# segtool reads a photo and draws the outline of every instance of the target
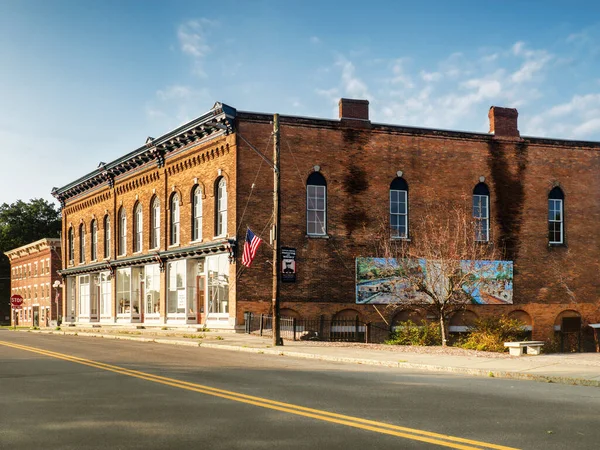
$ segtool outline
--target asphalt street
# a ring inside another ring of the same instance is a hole
[[[595,388],[395,369],[227,351],[217,349],[165,346],[158,344],[4,331],[0,331],[0,449],[272,449],[450,448],[596,449],[600,440],[600,389]]]

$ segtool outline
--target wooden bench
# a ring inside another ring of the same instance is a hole
[[[505,342],[504,346],[509,348],[510,355],[515,356],[521,356],[524,354],[524,350],[527,349],[527,355],[538,355],[541,353],[541,349],[544,344],[544,341],[519,341],[517,342]]]

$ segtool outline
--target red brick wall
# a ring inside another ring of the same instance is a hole
[[[499,248],[506,248],[506,258],[514,261],[514,305],[500,307],[473,306],[478,315],[507,313],[513,310],[526,310],[534,319],[534,336],[548,335],[558,314],[565,309],[576,309],[589,322],[600,321],[598,310],[600,237],[597,231],[600,215],[597,193],[600,189],[598,149],[591,146],[539,140],[499,139],[486,135],[435,132],[374,126],[370,129],[353,129],[332,121],[311,122],[281,117],[281,200],[282,208],[281,245],[297,248],[297,281],[281,286],[282,307],[294,309],[304,316],[330,315],[351,307],[370,320],[381,320],[372,305],[354,305],[355,257],[375,255],[375,233],[388,219],[389,186],[399,170],[409,185],[410,217],[417,217],[426,202],[433,199],[443,205],[463,198],[468,206],[475,185],[483,175],[491,193],[491,238]],[[247,201],[248,207],[237,239],[242,240],[246,224],[267,239],[272,202],[272,171],[242,143],[238,171],[238,217]],[[253,267],[240,270],[238,278],[239,321],[243,310],[268,313],[271,302],[271,249],[263,244]],[[327,239],[307,238],[305,220],[305,182],[316,164],[327,181],[328,208]],[[547,233],[547,195],[558,183],[565,193],[566,247],[549,247]],[[265,120],[249,115],[240,119],[239,131],[258,148],[267,141],[273,127]],[[396,313],[379,305],[379,310],[389,319]],[[265,146],[268,155],[273,151]]]

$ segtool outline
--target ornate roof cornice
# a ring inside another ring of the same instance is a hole
[[[52,189],[52,195],[59,200],[63,208],[67,200],[100,185],[106,184],[113,189],[114,179],[154,160],[159,168],[164,165],[166,157],[171,153],[191,143],[198,143],[229,133],[233,130],[237,113],[235,109],[218,101],[209,112],[181,126],[158,138],[149,137],[143,146],[109,163],[100,163],[96,170],[60,188]]]

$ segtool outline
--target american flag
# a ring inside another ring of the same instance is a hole
[[[247,231],[244,246],[242,258],[242,264],[246,266],[246,267],[250,267],[253,260],[256,255],[258,248],[263,241],[257,236],[248,228]]]

